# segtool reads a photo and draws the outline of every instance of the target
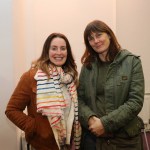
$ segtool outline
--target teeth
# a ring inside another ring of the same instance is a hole
[[[58,57],[60,58],[54,58],[57,60],[61,60],[63,58]]]

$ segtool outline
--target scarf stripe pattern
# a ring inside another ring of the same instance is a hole
[[[61,80],[64,76],[64,72],[62,68],[52,67],[54,68],[49,68],[50,74],[50,79],[48,79],[47,75],[41,70],[39,69],[36,74],[34,78],[37,80],[37,112],[41,113],[46,116],[49,117],[51,127],[56,129],[59,131],[60,135],[60,137],[58,134],[60,145],[64,143],[64,141],[66,134],[66,129],[64,119],[64,107],[65,109],[68,105],[67,101],[64,98],[61,87],[62,87]],[[79,149],[80,142],[81,136],[81,128],[80,124],[78,120],[78,101],[77,97],[76,86],[73,81],[69,83],[67,83],[67,87],[71,97],[71,99],[74,105],[74,125],[73,123],[74,131],[74,142],[75,148],[76,150]],[[64,139],[59,138],[61,137],[64,137]]]

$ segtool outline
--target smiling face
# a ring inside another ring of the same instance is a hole
[[[110,37],[107,33],[103,32],[92,32],[90,36],[88,38],[89,43],[91,47],[92,47],[94,51],[98,53],[99,57],[103,60],[105,60],[105,57],[109,49],[110,41]]]
[[[64,39],[59,37],[55,37],[51,42],[50,48],[49,50],[49,54],[50,62],[57,66],[61,66],[64,65],[67,59],[67,50],[66,43]]]

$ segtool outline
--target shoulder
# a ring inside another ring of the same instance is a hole
[[[38,69],[36,68],[30,68],[30,70],[28,71],[30,75],[30,77],[34,77]]]
[[[36,75],[37,69],[36,68],[32,68],[30,69],[24,73],[23,74],[20,79],[19,85],[26,85],[24,87],[28,89],[29,87],[35,89],[36,87],[36,80],[34,79],[35,73]]]
[[[22,80],[23,78],[28,80],[33,79],[37,71],[37,68],[30,68],[28,71],[24,72],[22,76],[21,77]]]
[[[115,59],[115,62],[122,63],[120,62],[129,61],[141,61],[140,58],[140,56],[138,55],[136,55],[129,51],[125,49],[124,49],[120,51],[117,55]]]
[[[128,51],[125,53],[129,53],[127,55],[127,57],[128,55],[127,60],[130,60],[134,63],[141,63],[141,56],[133,53],[129,51],[125,50]]]
[[[128,50],[124,49],[120,51],[121,56],[125,56],[123,57],[128,56],[138,58],[140,58],[140,55],[135,54]]]
[[[133,70],[131,69],[141,70],[142,68],[142,63],[139,55],[136,55],[126,50],[122,50],[120,54],[121,54],[116,60],[117,64],[122,66],[123,67],[127,70]]]

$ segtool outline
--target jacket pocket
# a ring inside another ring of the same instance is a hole
[[[35,133],[35,118],[31,118],[33,119],[29,121],[26,123],[26,128],[24,132],[25,132],[25,137],[27,142],[29,142],[33,137]]]
[[[37,113],[36,120],[36,135],[43,139],[47,139],[50,135],[52,136],[53,135],[53,131],[52,131],[51,127],[47,118],[47,116],[41,116],[43,115],[39,113],[38,115]]]
[[[128,76],[124,74],[124,76],[122,73],[120,76],[119,74],[116,78],[116,85],[119,86],[125,86],[123,85],[129,82],[129,81],[128,77],[129,78]]]
[[[29,144],[36,149],[51,149],[58,150],[58,147],[55,140],[52,129],[50,125],[46,116],[42,116],[41,114],[37,114],[35,118],[35,122],[34,127],[35,127],[32,133],[32,135],[27,132],[26,133],[26,139]]]
[[[144,124],[142,119],[141,118],[137,116],[138,117],[136,117],[131,121],[130,121],[128,125],[124,127],[124,129],[128,135],[129,137],[133,137],[137,135],[142,131],[140,130],[144,128]]]

